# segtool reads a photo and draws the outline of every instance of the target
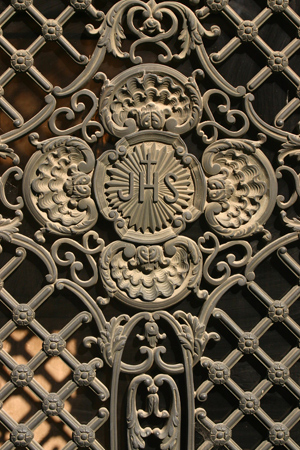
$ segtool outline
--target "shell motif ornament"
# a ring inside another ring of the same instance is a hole
[[[105,82],[100,96],[99,111],[106,129],[115,136],[122,137],[140,130],[164,130],[178,134],[182,134],[193,128],[201,120],[202,110],[202,98],[194,77],[187,78],[176,70],[157,64],[143,64],[138,67],[134,67],[120,74],[110,81]]]
[[[34,217],[42,226],[42,232],[48,231],[60,235],[81,234],[87,231],[96,223],[98,216],[96,206],[91,196],[92,177],[95,163],[93,152],[83,140],[69,136],[57,137],[41,142],[34,142],[38,149],[29,160],[24,171],[23,186],[24,198],[27,206]]]
[[[181,300],[192,290],[198,291],[202,273],[202,256],[198,246],[190,239],[186,237],[177,237],[162,245],[143,245],[137,246],[133,244],[120,241],[114,242],[107,246],[101,255],[99,263],[100,275],[105,289],[110,297],[114,297],[133,307],[141,309],[154,310],[167,307],[176,303]]]
[[[268,234],[263,226],[270,216],[274,208],[277,194],[277,183],[273,169],[268,159],[258,147],[261,142],[257,142],[225,139],[216,142],[208,147],[203,154],[202,163],[204,171],[210,176],[207,181],[208,189],[207,197],[208,201],[205,211],[205,215],[208,223],[213,230],[219,234],[228,238],[237,238],[249,236],[257,232],[264,232],[268,239]]]

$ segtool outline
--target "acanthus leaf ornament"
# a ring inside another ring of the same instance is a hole
[[[181,423],[180,419],[181,413],[181,406],[179,390],[177,385],[171,376],[163,374],[156,375],[154,378],[145,374],[137,376],[132,380],[128,389],[127,425],[128,429],[127,436],[128,440],[128,449],[133,450],[145,448],[146,443],[144,439],[150,436],[151,434],[161,440],[160,448],[168,450],[180,450],[180,439]],[[169,411],[160,409],[160,402],[159,387],[163,385],[167,386],[171,396],[171,406]],[[158,427],[152,428],[148,426],[144,428],[141,426],[140,419],[145,419],[152,415],[162,420],[166,424],[161,428]],[[143,409],[137,409],[137,397],[138,389],[143,382],[147,387],[146,407]]]
[[[38,143],[38,135],[29,136],[36,149],[25,168],[23,182],[24,204],[13,181],[22,179],[23,167],[4,169],[0,182],[0,198],[10,217],[0,216],[0,253],[15,247],[15,255],[5,254],[0,269],[0,300],[12,315],[0,332],[0,360],[11,372],[10,379],[0,391],[0,421],[11,435],[5,445],[38,448],[35,429],[50,416],[62,421],[70,440],[65,448],[123,449],[136,450],[155,446],[161,450],[204,450],[222,447],[240,449],[235,428],[247,415],[267,430],[259,448],[281,445],[292,448],[299,421],[299,391],[293,366],[299,359],[300,327],[293,315],[300,297],[300,265],[295,255],[299,242],[300,220],[296,213],[300,193],[299,156],[300,137],[280,129],[300,105],[300,79],[295,70],[294,55],[300,48],[300,19],[287,0],[254,1],[258,17],[241,17],[236,5],[253,2],[226,0],[190,0],[191,9],[179,1],[123,0],[113,3],[106,14],[93,6],[93,0],[69,0],[58,17],[45,18],[37,0],[12,0],[0,17],[0,47],[8,53],[10,65],[0,85],[0,107],[19,129],[6,131],[1,138],[0,157],[23,163],[5,143],[17,141],[47,121],[53,137]],[[87,65],[80,75],[55,88],[36,68],[42,47],[51,45],[55,40],[75,63]],[[254,111],[252,93],[271,76],[282,77],[293,86],[282,110],[274,112],[274,127],[267,123]],[[47,106],[27,121],[3,96],[11,93],[9,83],[13,76],[28,78],[47,93]],[[265,64],[245,86],[234,87],[235,73],[217,68],[238,49],[247,51],[255,46]],[[39,397],[40,410],[24,424],[17,424],[1,406],[15,389],[24,387]],[[5,348],[5,341],[19,326],[36,334],[43,343],[38,353],[25,364],[18,364]],[[68,19],[76,21],[82,12],[101,22],[98,31],[88,24],[87,30],[101,37],[90,41],[91,56],[81,55],[67,39]],[[59,392],[47,392],[35,378],[41,364],[53,358],[61,358],[71,373]],[[5,28],[17,14],[25,20],[34,20],[40,29],[38,39],[25,50],[14,49]],[[107,401],[107,408],[97,410],[91,419],[74,417],[72,409],[63,408],[76,390],[89,391],[96,401]],[[270,19],[288,20],[296,36],[285,48],[272,48],[264,40],[264,24]],[[287,387],[296,404],[280,422],[275,422],[264,408],[267,392]],[[68,339],[82,326],[93,320],[91,335],[82,340],[86,347],[97,343],[98,358],[82,363],[80,349],[78,362]],[[216,420],[196,403],[206,401],[213,390],[231,395],[229,416]],[[281,360],[267,353],[268,330],[274,328],[292,334],[287,342],[295,344]],[[238,376],[239,360],[253,357],[262,368],[259,383],[245,391]],[[32,272],[25,289],[37,286],[35,275],[46,274],[41,286],[21,302],[10,276],[18,277],[26,257]],[[60,330],[46,329],[47,323],[40,323],[40,309],[48,302],[73,316]],[[261,281],[274,261],[287,283],[287,292],[273,296]],[[229,333],[235,348],[214,361],[204,354],[208,340],[226,339]],[[205,45],[206,37],[216,37],[222,30],[213,24],[227,22],[229,40],[222,49],[223,35],[214,47],[219,51],[210,55]],[[278,156],[277,179],[285,173],[294,182],[277,197],[277,182],[270,162]],[[21,233],[27,229],[28,211],[42,227],[35,235],[37,242]],[[244,297],[249,309],[259,300],[259,310],[252,314],[253,328],[242,318]],[[296,232],[276,238],[278,207],[285,225]],[[258,129],[271,136],[270,142],[249,141]],[[103,439],[99,429],[107,419],[110,436]],[[251,235],[262,233],[273,241],[266,245]],[[235,322],[232,304],[242,320]],[[199,372],[200,366],[207,368],[207,375]],[[102,81],[101,92],[94,81]],[[276,156],[279,142],[284,144]],[[44,239],[46,230],[53,234]]]
[[[205,348],[207,343],[210,339],[219,340],[220,338],[218,334],[214,332],[208,333],[204,324],[200,322],[198,317],[194,316],[190,313],[186,313],[182,311],[177,311],[173,316],[180,322],[182,330],[183,331],[178,334],[178,338],[183,348],[189,351],[192,357],[194,365],[200,361]]]
[[[60,235],[81,234],[88,230],[96,223],[98,216],[95,204],[91,196],[91,183],[95,161],[93,153],[89,146],[79,138],[68,136],[54,138],[41,142],[35,141],[35,136],[31,139],[38,149],[32,156],[26,166],[23,179],[23,189],[25,202],[28,208],[37,221],[42,225],[42,232],[47,231]]]
[[[0,216],[0,240],[3,239],[9,242],[11,241],[13,234],[18,233],[19,229],[19,228],[22,224],[23,214],[21,210],[16,210],[15,213],[15,217],[12,219],[6,218],[1,215]]]
[[[107,151],[98,159],[94,179],[94,190],[99,209],[106,219],[113,220],[116,232],[125,240],[142,243],[158,243],[174,237],[185,228],[186,222],[191,222],[197,219],[202,212],[205,204],[206,186],[203,172],[200,164],[194,156],[187,153],[186,146],[179,136],[165,132],[145,130],[136,134],[129,135],[116,143],[116,150]]]
[[[121,0],[112,7],[107,14],[105,19],[97,30],[91,23],[86,27],[91,34],[99,34],[100,38],[91,60],[91,71],[95,66],[95,57],[106,51],[113,54],[117,58],[129,58],[135,64],[140,64],[144,62],[142,56],[136,55],[136,51],[148,45],[163,51],[156,56],[159,63],[168,63],[173,60],[180,61],[188,57],[192,51],[196,53],[200,63],[200,67],[203,68],[216,85],[227,93],[237,97],[244,95],[246,91],[244,86],[235,87],[225,80],[221,74],[214,67],[204,46],[203,37],[214,38],[220,35],[221,31],[218,25],[212,25],[209,31],[198,20],[201,10],[196,11],[196,15],[189,7],[177,2],[166,1],[158,5],[154,0],[150,0],[146,3],[140,0]],[[176,50],[169,44],[172,40],[176,42],[177,46]],[[135,39],[133,43],[129,38],[128,30]],[[130,42],[129,51],[128,46],[124,44],[125,39]]]
[[[24,206],[24,202],[21,196],[16,197],[17,204],[13,204],[7,199],[6,190],[8,183],[9,178],[13,173],[15,180],[22,180],[23,172],[20,167],[9,167],[0,177],[0,205],[3,204],[3,206],[9,209],[15,211],[15,218],[8,218],[0,214],[0,242],[3,238],[3,240],[10,242],[14,233],[18,233],[19,229],[18,227],[22,225],[23,216],[23,212],[21,210]],[[19,164],[20,160],[19,156],[15,153],[13,149],[9,148],[7,144],[0,143],[0,158],[7,159],[9,158],[14,165]],[[1,252],[1,245],[0,247],[0,254]]]
[[[85,338],[85,342],[89,344],[93,343],[97,343],[101,349],[101,353],[108,365],[113,366],[115,357],[115,355],[123,349],[125,345],[126,341],[126,336],[123,332],[124,328],[123,322],[127,323],[129,319],[130,319],[128,315],[122,315],[118,317],[113,317],[109,322],[105,322],[101,330],[98,338],[88,337],[90,338]]]
[[[166,63],[174,59],[179,60],[183,59],[190,54],[191,50],[202,43],[202,36],[206,35],[210,37],[219,35],[219,27],[212,27],[212,31],[207,31],[198,20],[194,13],[188,8],[180,3],[167,1],[162,4],[156,3],[155,0],[151,0],[146,3],[139,0],[125,0],[117,2],[110,10],[107,15],[105,20],[98,30],[94,30],[94,26],[89,26],[89,29],[92,33],[99,32],[100,36],[98,43],[99,48],[104,47],[115,56],[119,58],[130,58],[133,63],[138,64],[143,62],[142,57],[136,55],[136,49],[144,44],[148,44],[157,46],[164,51],[158,57],[158,61]],[[131,46],[129,52],[123,51],[123,41],[127,38],[124,30],[126,25],[137,39]],[[180,45],[180,52],[173,54],[169,46],[168,40],[174,36]],[[181,29],[178,31],[178,16],[182,22]],[[169,23],[165,22],[165,17],[168,17]]]

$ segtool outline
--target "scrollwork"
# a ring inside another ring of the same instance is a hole
[[[104,242],[95,231],[89,231],[82,236],[82,245],[71,239],[65,238],[58,239],[51,247],[51,255],[56,263],[61,266],[70,266],[71,279],[82,287],[89,287],[95,285],[98,280],[98,271],[97,264],[92,256],[100,253],[104,247]],[[67,251],[65,254],[65,259],[60,258],[58,254],[61,246],[64,246],[68,245],[85,254],[93,274],[89,279],[85,280],[79,278],[77,272],[80,272],[83,268],[82,262],[76,260],[74,253]],[[92,239],[98,244],[97,247],[90,248],[89,241]]]
[[[173,379],[168,375],[161,374],[157,375],[153,378],[148,375],[144,374],[137,376],[132,380],[128,389],[127,412],[127,435],[128,449],[133,450],[145,448],[146,443],[144,439],[148,437],[152,434],[161,440],[160,449],[171,450],[179,450],[180,446],[180,427],[181,406],[180,397],[177,385]],[[160,410],[159,403],[160,403],[159,388],[163,384],[167,385],[170,391],[171,397],[171,406],[169,411],[165,410]],[[166,424],[161,428],[142,427],[139,419],[145,419],[151,416],[152,414],[157,418],[166,419]],[[137,409],[137,403],[136,401],[138,388],[143,383],[147,386],[146,409]]]
[[[57,268],[54,262],[50,253],[44,248],[28,237],[19,233],[17,228],[21,223],[23,216],[22,212],[17,210],[15,213],[16,217],[13,219],[3,219],[3,228],[0,232],[0,237],[17,246],[21,248],[22,250],[25,249],[30,251],[37,255],[37,257],[41,260],[48,270],[48,274],[46,274],[45,278],[48,283],[52,283],[56,281],[57,277]]]
[[[10,176],[14,173],[15,180],[21,180],[23,175],[23,170],[19,167],[10,167],[4,172],[0,178],[0,200],[6,208],[13,210],[20,210],[23,208],[24,204],[22,197],[18,196],[16,199],[17,203],[13,204],[8,201],[6,194],[6,185]],[[7,144],[0,144],[0,158],[6,159],[8,158],[12,160],[13,164],[19,164],[20,160],[19,156],[15,153],[13,149],[9,148]]]
[[[227,280],[231,275],[231,268],[240,268],[246,265],[250,260],[252,253],[251,245],[246,241],[241,240],[233,242],[228,242],[221,245],[217,237],[212,232],[207,232],[197,240],[201,251],[201,252],[209,255],[204,263],[203,274],[204,278],[212,285],[219,285]],[[233,248],[237,248],[238,246],[243,247],[245,255],[238,260],[234,254],[230,253],[226,255],[226,261],[222,260],[215,263],[215,267],[218,272],[224,272],[221,276],[217,278],[211,276],[212,269],[211,268],[217,256],[222,252]],[[211,240],[213,242],[213,246],[209,248],[203,244]]]
[[[6,207],[9,209],[14,210],[22,209],[24,205],[24,202],[21,196],[16,197],[17,204],[13,204],[9,202],[6,196],[5,190],[6,184],[9,178],[12,174],[14,174],[14,178],[18,181],[22,179],[23,173],[22,169],[19,167],[13,167],[8,169],[7,169],[4,173],[0,178],[0,197],[1,201],[4,205]]]
[[[71,99],[71,108],[63,107],[56,109],[49,120],[49,128],[55,135],[64,136],[67,134],[72,134],[79,130],[80,130],[83,138],[87,143],[92,143],[97,141],[97,139],[103,136],[104,131],[102,125],[98,122],[94,120],[90,120],[94,117],[98,107],[98,99],[94,93],[87,89],[82,89],[74,94]],[[79,102],[79,97],[88,97],[92,102],[92,106],[82,122],[67,129],[63,130],[59,129],[56,124],[59,114],[65,114],[66,119],[71,120],[75,120],[75,113],[82,113],[86,110],[86,106],[83,102]],[[92,127],[97,130],[92,134],[88,133],[88,128]]]
[[[300,174],[295,170],[293,162],[298,162],[300,158],[300,141],[299,137],[290,135],[288,141],[282,145],[283,148],[279,151],[278,156],[279,166],[276,171],[276,175],[278,179],[282,178],[284,174],[288,176],[288,186],[295,186],[289,199],[287,201],[284,196],[280,194],[277,198],[277,205],[282,209],[281,214],[282,219],[285,224],[294,231],[300,231],[300,220],[298,216],[291,218],[289,218],[286,211],[292,206],[299,202],[300,190]],[[286,159],[289,164],[287,166]]]
[[[25,135],[30,132],[35,128],[42,124],[46,119],[50,117],[54,110],[56,105],[56,100],[52,94],[48,94],[44,99],[47,105],[43,108],[33,117],[26,122],[17,129],[9,131],[1,135],[1,138],[0,142],[4,144],[10,142],[19,138]]]
[[[280,423],[275,422],[264,412],[262,398],[274,386],[286,386],[298,402],[292,367],[299,355],[299,327],[289,313],[299,296],[300,265],[292,255],[299,240],[300,218],[288,209],[297,206],[300,194],[300,176],[297,165],[300,159],[300,137],[281,130],[286,120],[300,105],[300,79],[288,64],[300,44],[299,19],[285,0],[268,0],[256,18],[243,19],[229,0],[203,0],[196,13],[178,1],[127,0],[115,1],[106,14],[95,9],[92,0],[71,0],[57,18],[45,18],[34,0],[12,0],[0,18],[0,29],[17,14],[35,21],[40,28],[38,39],[25,50],[9,47],[8,35],[0,31],[0,46],[8,54],[11,64],[0,85],[0,107],[19,129],[5,132],[0,143],[0,158],[9,158],[17,165],[22,160],[5,143],[22,137],[47,121],[53,137],[40,142],[37,133],[29,137],[35,149],[23,173],[21,167],[5,169],[0,181],[0,199],[10,214],[9,218],[0,215],[0,241],[10,249],[17,245],[16,256],[5,255],[6,262],[0,269],[0,299],[11,313],[11,319],[0,331],[0,359],[11,370],[10,380],[0,396],[0,400],[6,399],[14,389],[26,387],[40,397],[42,410],[25,424],[10,423],[0,403],[0,420],[10,432],[9,446],[38,446],[33,433],[40,422],[54,415],[65,423],[71,440],[65,448],[85,447],[102,448],[95,433],[110,416],[110,450],[126,447],[130,450],[144,449],[150,443],[163,450],[196,449],[195,426],[199,428],[203,438],[199,449],[224,446],[238,448],[232,428],[248,413],[269,429],[268,445],[294,445],[289,431],[298,420],[299,407]],[[246,89],[254,91],[274,73],[292,82],[295,95],[275,116],[275,127],[265,123],[251,106],[255,96],[246,93]],[[65,88],[55,87],[36,69],[37,51],[56,40],[75,63],[87,65]],[[46,106],[27,122],[4,98],[4,87],[17,73],[17,77],[30,75],[35,84],[50,94],[45,97]],[[254,46],[265,61],[265,66],[244,87],[231,85],[214,65],[225,60],[238,49]],[[17,299],[7,279],[21,265],[30,251],[34,254],[27,266],[38,260],[46,275],[43,287],[24,303]],[[97,47],[89,58],[80,54],[64,36],[65,23],[81,11],[102,22],[97,30],[88,24],[87,30],[98,36]],[[61,298],[85,307],[60,332],[48,331],[39,321],[38,308],[49,299],[55,302]],[[42,340],[42,349],[25,365],[14,362],[2,343],[18,327],[27,327]],[[277,257],[284,266],[282,277],[290,270],[289,285],[295,277],[297,283],[281,298],[274,299],[259,284],[258,267]],[[267,312],[252,329],[245,329],[218,306],[237,293],[239,303],[253,295]],[[61,358],[73,373],[59,393],[47,393],[34,379],[38,365],[52,357]],[[102,407],[88,423],[82,424],[65,409],[66,399],[77,390],[90,390],[100,401],[109,401],[109,411]],[[275,13],[289,19],[297,35],[286,48],[273,50],[263,41],[261,27]],[[215,385],[232,393],[237,406],[222,423],[214,423],[204,409],[196,407],[195,402],[204,402]],[[274,361],[259,345],[259,340],[274,325],[291,332],[297,345],[280,361]],[[221,339],[219,334],[207,332],[211,318],[227,328],[237,346],[223,360],[215,361],[204,354],[208,341]],[[265,377],[252,392],[244,392],[234,374],[236,363],[253,355],[265,370]],[[93,319],[96,332],[83,340],[86,347],[96,344],[99,357],[83,363],[76,360],[67,341],[78,328]],[[13,176],[22,181],[25,205],[41,228],[32,239],[22,234],[23,202],[21,196],[12,201],[7,188]],[[294,231],[256,250],[256,232],[268,239],[273,236],[263,228],[275,210],[276,198],[284,223]],[[214,24],[208,32],[198,19],[208,17],[207,23],[228,20],[235,31],[222,49],[216,42],[217,53],[208,55],[204,38],[217,36],[221,30]],[[284,145],[278,154],[279,166],[275,174],[267,155],[278,150],[260,134],[257,142],[248,140],[259,129]],[[108,237],[115,231],[119,239],[105,244],[98,229],[98,212],[115,227],[109,232],[109,223],[102,224]],[[289,195],[277,195],[277,175],[290,177]],[[207,368],[207,378],[197,385],[200,365]],[[103,369],[101,377],[109,380],[109,389],[97,377],[97,370]],[[127,420],[127,429],[118,422],[120,415]],[[124,71],[115,76],[119,63],[123,64]],[[186,234],[194,239],[179,235],[187,228]],[[201,1],[188,0],[194,6]],[[101,90],[93,82],[101,81]],[[107,151],[109,141],[115,146]],[[101,68],[106,52],[110,53]],[[96,169],[94,151],[98,158]]]
[[[252,281],[255,279],[255,271],[261,262],[275,251],[299,239],[299,234],[296,232],[286,234],[286,235],[268,244],[265,248],[261,250],[252,257],[248,263],[246,267],[245,274],[247,280]]]
[[[131,1],[126,0],[119,2],[109,11],[103,24],[96,31],[91,25],[88,30],[94,33],[97,32],[101,35],[98,42],[98,47],[104,47],[115,56],[119,58],[130,58],[133,63],[138,64],[143,62],[141,56],[136,56],[136,49],[144,44],[148,44],[157,46],[165,52],[158,56],[159,62],[167,63],[173,59],[180,60],[184,58],[190,54],[191,50],[201,43],[203,34],[211,37],[219,34],[219,28],[214,26],[210,32],[202,26],[193,12],[185,6],[179,3],[167,1],[162,4],[157,4],[154,0],[150,0],[147,4],[139,0]],[[122,42],[126,37],[124,29],[124,21],[132,34],[138,38],[131,46],[129,52],[122,51]],[[168,44],[168,40],[175,36],[180,46],[180,52],[173,54]],[[169,24],[163,19],[168,19]]]
[[[248,131],[250,123],[246,114],[242,111],[235,109],[230,109],[231,104],[229,96],[225,93],[218,89],[210,89],[203,94],[203,108],[209,119],[199,123],[197,126],[197,132],[205,144],[213,144],[218,138],[218,131],[221,131],[225,135],[233,138],[243,136]],[[242,123],[241,128],[237,130],[231,130],[226,128],[216,120],[209,105],[212,96],[218,96],[223,98],[224,102],[223,104],[219,104],[217,109],[220,114],[225,115],[226,122],[230,125],[236,124],[238,118],[241,123]],[[212,129],[212,135],[210,138],[203,130],[207,128]]]
[[[159,330],[163,330],[163,322],[169,323],[178,337],[178,343],[181,347],[185,355],[186,361],[192,361],[193,366],[198,362],[208,341],[211,339],[219,340],[219,336],[215,333],[206,333],[205,326],[197,317],[182,311],[177,311],[173,316],[169,313],[165,311],[159,311],[152,313],[146,312],[140,312],[131,317],[125,314],[113,318],[108,322],[102,319],[99,329],[99,337],[86,337],[84,340],[85,345],[97,344],[101,348],[101,353],[106,362],[112,367],[116,363],[115,358],[120,358],[120,370],[126,373],[141,373],[150,369],[154,363],[162,370],[170,374],[183,373],[183,365],[180,363],[171,364],[163,361],[161,355],[166,352],[166,348],[158,343],[167,338],[167,334]],[[144,334],[136,334],[137,339],[146,343],[138,349],[141,355],[146,355],[146,359],[141,363],[129,364],[122,360],[123,352],[127,341],[134,329],[134,327],[142,321],[144,322]],[[158,321],[162,321],[158,326]]]
[[[258,115],[253,106],[253,103],[255,99],[254,95],[251,93],[245,94],[245,109],[246,113],[250,120],[252,124],[254,124],[258,130],[276,140],[282,142],[286,142],[288,138],[291,134],[286,131],[282,130],[271,125],[267,123]],[[294,134],[293,137],[297,137]]]

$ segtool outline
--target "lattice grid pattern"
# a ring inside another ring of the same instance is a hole
[[[3,0],[0,4],[0,135],[1,176],[0,181],[0,298],[1,302],[0,355],[2,366],[0,382],[0,450],[22,447],[48,450],[65,448],[179,450],[300,448],[300,419],[299,208],[300,180],[299,176],[300,136],[298,132],[300,93],[300,25],[299,6],[294,0],[215,0],[165,1],[122,0],[104,5],[100,0]],[[282,37],[272,34],[272,28],[281,29]],[[279,413],[278,398],[284,399]]]

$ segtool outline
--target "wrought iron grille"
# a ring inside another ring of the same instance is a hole
[[[34,450],[89,448],[96,450],[138,449],[183,450],[223,448],[234,450],[300,449],[300,372],[299,253],[300,137],[298,128],[300,100],[300,5],[294,0],[194,0],[186,1],[124,0],[108,3],[97,0],[1,0],[0,5],[1,212],[0,219],[0,320],[0,438],[1,450],[25,447]]]

